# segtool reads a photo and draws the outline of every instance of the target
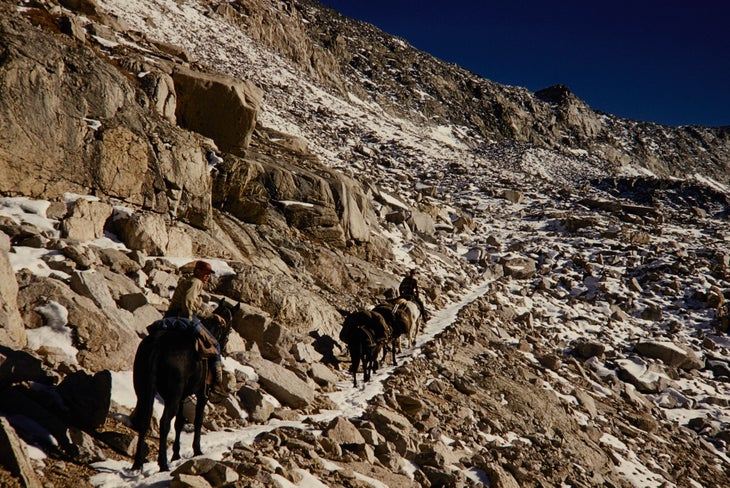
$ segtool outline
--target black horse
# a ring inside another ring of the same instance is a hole
[[[372,373],[376,372],[379,366],[377,357],[383,345],[390,341],[390,328],[379,314],[368,311],[358,311],[347,315],[345,319],[339,336],[341,341],[347,344],[351,358],[350,371],[353,375],[353,384],[357,388],[357,371],[361,363],[362,365],[364,382],[368,382]]]
[[[193,448],[195,456],[202,454],[200,444],[204,410],[208,397],[206,378],[208,374],[208,359],[201,356],[196,347],[197,334],[189,331],[177,330],[153,330],[141,342],[136,353],[133,372],[133,380],[137,403],[132,419],[133,428],[138,432],[138,441],[132,469],[141,469],[146,460],[148,448],[145,442],[145,437],[149,429],[155,395],[159,394],[164,403],[164,409],[159,428],[160,439],[158,462],[161,471],[169,470],[167,459],[167,442],[171,422],[174,416],[176,433],[173,445],[173,461],[180,458],[180,437],[185,421],[182,411],[183,400],[194,393],[197,398],[195,413]],[[240,308],[240,304],[233,309],[222,299],[214,313],[223,318],[225,323],[221,323],[215,317],[202,321],[206,327],[219,343],[222,351],[227,342],[234,313]]]

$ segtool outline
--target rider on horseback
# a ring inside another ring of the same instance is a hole
[[[181,279],[173,294],[165,317],[180,317],[190,320],[196,333],[201,336],[207,341],[213,343],[218,352],[210,361],[213,373],[213,393],[227,397],[222,385],[222,367],[220,346],[218,342],[199,320],[200,318],[215,317],[220,321],[224,321],[222,317],[213,314],[203,302],[201,295],[213,272],[211,265],[204,261],[196,261],[192,277]]]
[[[413,267],[400,283],[399,290],[400,298],[412,301],[418,305],[424,322],[428,321],[430,317],[429,316],[420,297],[420,289],[417,281],[418,275],[418,270]]]

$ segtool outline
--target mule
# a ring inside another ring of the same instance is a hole
[[[403,321],[409,325],[406,328],[407,332],[407,336],[409,344],[409,348],[413,348],[415,344],[422,322],[422,317],[420,307],[414,302],[409,300],[405,300],[405,303],[401,303],[402,308],[401,312],[404,316]]]
[[[148,432],[153,411],[155,395],[159,394],[164,403],[164,409],[159,425],[159,448],[157,461],[161,471],[168,471],[167,450],[167,443],[171,421],[175,418],[175,436],[173,444],[173,461],[180,458],[180,437],[186,420],[182,412],[183,400],[190,395],[196,395],[193,447],[194,455],[201,455],[201,433],[205,406],[209,396],[206,379],[209,374],[208,367],[209,359],[201,356],[196,347],[197,334],[189,331],[173,330],[154,330],[142,340],[136,353],[133,371],[133,381],[137,402],[132,419],[133,428],[138,432],[138,440],[132,469],[138,470],[142,468],[148,453],[145,437]],[[203,323],[219,343],[222,351],[228,340],[233,315],[240,307],[240,303],[233,309],[222,299],[214,313],[224,319],[224,325],[214,318],[203,320]]]
[[[359,311],[346,315],[340,334],[340,339],[347,345],[351,358],[350,371],[353,375],[353,386],[357,388],[357,374],[358,368],[362,363],[363,381],[367,383],[370,379],[372,373],[376,372],[379,366],[377,357],[382,346],[390,340],[390,328],[383,318],[379,314],[368,311]]]
[[[421,314],[418,305],[413,302],[400,298],[382,303],[375,306],[372,311],[381,315],[391,328],[392,334],[389,344],[392,352],[392,359],[393,365],[396,365],[396,349],[400,350],[400,340],[401,336],[405,335],[409,342],[409,348],[414,346],[421,320]],[[384,353],[384,359],[387,352],[387,347]]]

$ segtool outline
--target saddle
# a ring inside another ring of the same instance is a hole
[[[155,321],[147,327],[148,333],[151,333],[157,331],[173,330],[184,331],[194,331],[194,326],[192,321],[184,317],[171,316]]]
[[[218,351],[216,347],[217,342],[207,329],[201,328],[196,331],[194,323],[189,319],[182,317],[167,317],[154,322],[147,328],[149,333],[156,331],[166,331],[175,330],[194,335],[196,351],[201,358],[209,358],[217,355]]]

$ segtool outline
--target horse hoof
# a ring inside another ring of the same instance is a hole
[[[179,454],[175,454],[171,457],[171,461],[175,461],[179,459],[180,459],[180,455]]]
[[[144,463],[142,462],[135,462],[132,466],[131,470],[138,471],[142,469]]]
[[[165,464],[166,465],[160,465],[160,472],[166,472],[170,471],[169,468],[169,466]]]

